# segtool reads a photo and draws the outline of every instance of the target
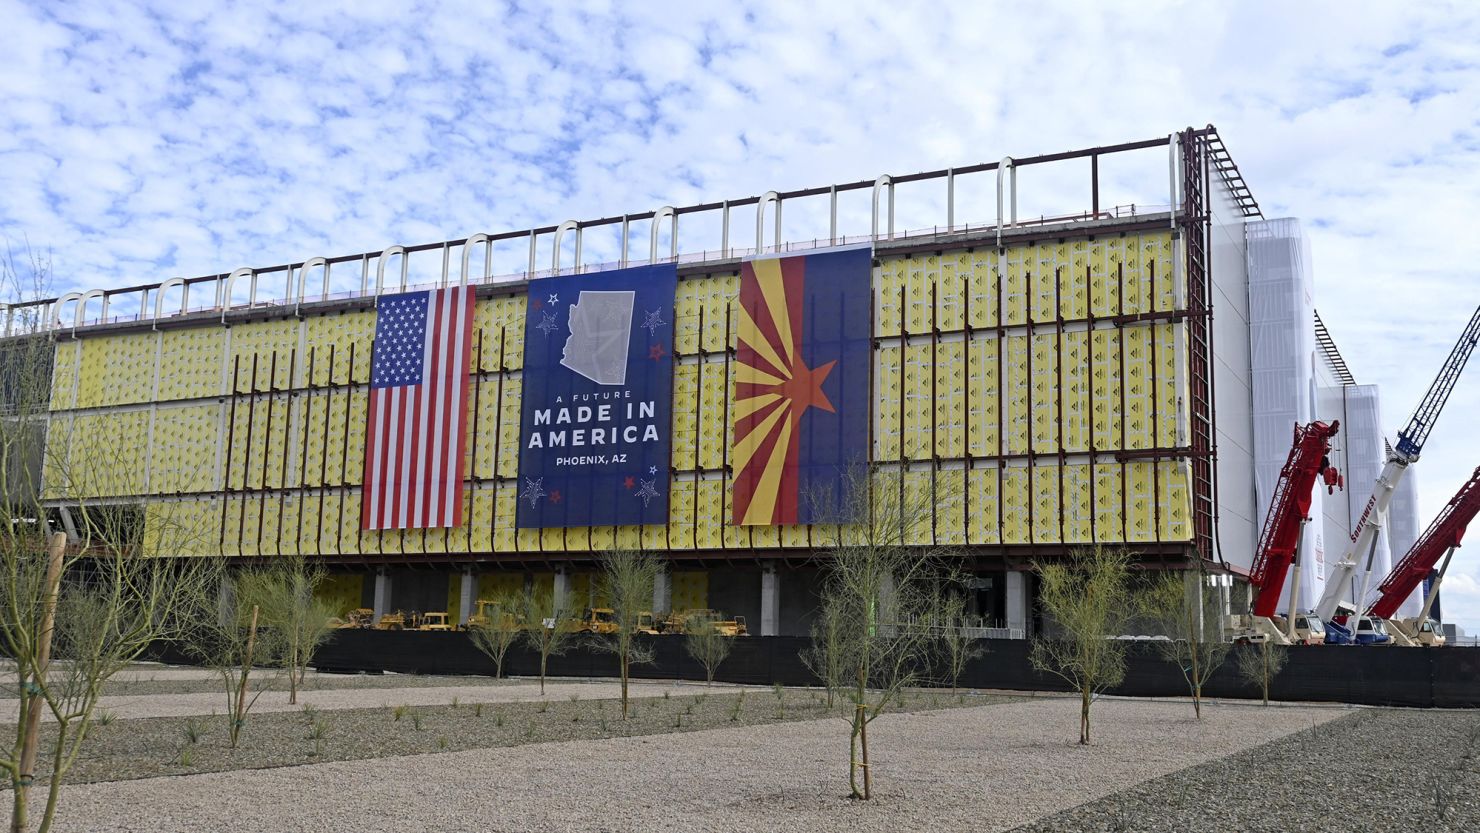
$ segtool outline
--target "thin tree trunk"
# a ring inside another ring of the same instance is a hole
[[[230,748],[237,748],[241,729],[244,724],[244,716],[246,709],[246,696],[256,637],[259,614],[259,607],[254,605],[249,630],[247,645],[241,668],[241,675],[239,683],[230,736]]]
[[[1081,689],[1082,704],[1081,715],[1081,730],[1080,745],[1087,745],[1090,741],[1090,712],[1091,704],[1090,689],[1086,686]]]
[[[68,723],[63,723],[58,725],[58,735],[55,747],[55,759],[53,763],[53,770],[48,789],[47,801],[39,831],[49,831],[53,822],[58,802],[63,773],[63,761],[66,742]],[[80,744],[85,737],[80,736],[75,743]]]
[[[41,625],[38,635],[31,675],[32,690],[29,694],[23,689],[21,693],[25,700],[25,726],[15,789],[12,829],[15,833],[24,833],[28,826],[27,803],[39,749],[39,731],[43,699],[38,687],[47,676],[52,642],[57,602],[65,551],[66,537],[64,533],[55,533],[49,541],[44,603]]]
[[[545,693],[545,684],[548,654],[549,653],[542,651],[540,667],[540,693],[542,697]]]
[[[859,734],[863,773],[864,791],[863,796],[864,800],[871,800],[871,775],[867,736],[868,719],[866,706],[862,706],[860,716],[861,725]]]
[[[624,720],[628,719],[628,653],[624,650],[621,656],[621,694],[623,718]]]
[[[290,685],[290,690],[289,705],[297,705],[298,677],[298,664],[299,654],[297,648],[296,639],[291,646],[289,652],[289,664],[288,673]]]
[[[1199,642],[1194,639],[1189,641],[1191,649],[1191,661],[1194,707],[1196,719],[1200,720],[1201,692],[1202,683],[1199,670]]]

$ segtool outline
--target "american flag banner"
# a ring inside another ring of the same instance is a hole
[[[468,381],[475,297],[471,286],[381,296],[378,303],[371,372],[362,509],[363,530],[450,527],[461,525]]]

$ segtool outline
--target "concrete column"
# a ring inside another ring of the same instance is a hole
[[[374,615],[376,622],[389,611],[391,592],[391,578],[383,571],[376,573],[373,599]]]
[[[1019,632],[1025,637],[1027,636],[1029,603],[1027,575],[1021,571],[1007,571],[1005,583],[1005,611],[1006,627]]]
[[[780,589],[779,578],[774,562],[769,562],[763,567],[761,589],[761,625],[760,636],[775,636],[779,634]]]
[[[1183,572],[1184,589],[1186,601],[1195,632],[1194,637],[1199,640],[1205,639],[1203,626],[1205,618],[1203,609],[1206,597],[1203,588],[1204,574],[1199,570],[1188,570]]]
[[[555,608],[559,609],[570,605],[570,578],[568,573],[564,568],[556,569],[553,580],[553,597]]]
[[[470,616],[473,614],[477,595],[477,578],[470,569],[461,574],[460,599],[460,624],[466,625]]]
[[[897,604],[896,590],[892,575],[886,573],[882,577],[876,609],[876,621],[879,634],[887,638],[891,638],[897,635],[897,627],[899,623]]]
[[[655,578],[653,594],[652,611],[655,615],[671,612],[671,571],[664,569],[658,573]]]

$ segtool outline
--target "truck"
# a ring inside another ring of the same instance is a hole
[[[1304,524],[1308,523],[1313,491],[1319,479],[1332,491],[1344,485],[1340,473],[1328,461],[1333,439],[1339,432],[1339,420],[1329,424],[1318,421],[1294,426],[1292,447],[1279,475],[1258,543],[1249,581],[1256,590],[1250,613],[1231,616],[1227,626],[1234,642],[1292,644],[1297,641],[1296,630],[1302,617],[1307,625],[1305,642],[1309,641],[1313,614],[1299,615],[1296,609],[1299,587],[1299,552]],[[1288,615],[1277,618],[1277,609],[1287,576],[1294,572]]]

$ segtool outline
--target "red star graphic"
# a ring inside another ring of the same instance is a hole
[[[537,311],[542,309],[543,305],[543,300],[539,298],[532,299],[532,305],[533,309]]]
[[[667,352],[661,344],[653,344],[650,348],[648,357],[654,361],[658,361],[668,354]]]
[[[635,486],[635,481],[633,477],[629,476],[624,479],[623,483],[625,488],[629,490],[633,489]]]
[[[559,490],[555,490],[549,495],[551,503],[559,504],[562,500],[562,494]]]
[[[808,368],[799,358],[792,366],[792,377],[781,385],[776,386],[781,394],[793,403],[790,413],[794,429],[807,409],[815,407],[828,412],[836,412],[834,407],[822,389],[822,385],[838,361],[834,360],[815,368]]]

